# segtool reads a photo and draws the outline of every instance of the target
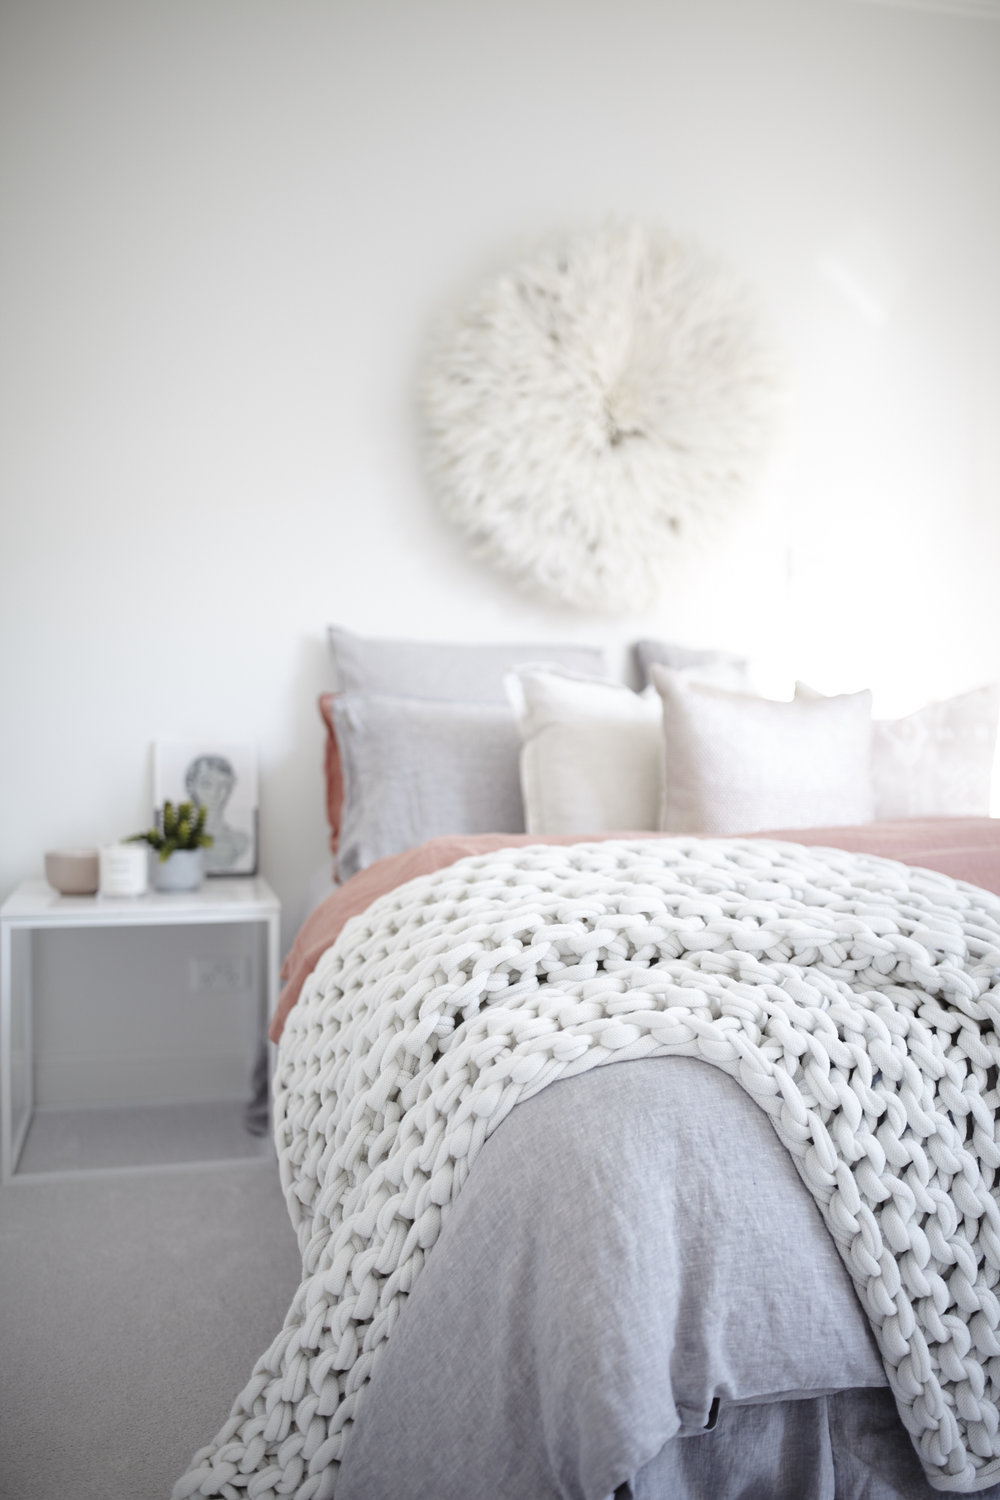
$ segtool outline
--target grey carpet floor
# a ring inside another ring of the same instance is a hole
[[[279,1330],[299,1280],[300,1259],[273,1161],[18,1183],[0,1189],[0,1498],[11,1500],[166,1500],[196,1449],[213,1438],[259,1357]]]

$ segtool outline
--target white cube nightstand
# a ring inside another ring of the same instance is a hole
[[[32,1034],[32,948],[35,935],[59,929],[147,929],[167,927],[199,927],[209,924],[255,924],[264,932],[266,952],[263,992],[268,1019],[276,1007],[279,989],[280,941],[280,902],[265,881],[259,877],[209,878],[197,891],[185,893],[150,893],[140,897],[60,896],[42,879],[22,883],[0,907],[0,1182],[8,1182],[18,1174],[18,1165],[34,1112],[34,1064]],[[15,1069],[14,1025],[15,948],[24,991],[24,1032]]]

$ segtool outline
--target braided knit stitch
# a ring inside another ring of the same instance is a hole
[[[1000,1212],[996,1203],[1000,972],[1000,898],[944,876],[870,856],[765,841],[662,839],[510,849],[465,860],[399,888],[350,921],[318,966],[286,1023],[276,1074],[276,1132],[283,1185],[303,1256],[303,1279],[281,1332],[259,1362],[216,1441],[198,1453],[173,1495],[330,1500],[359,1403],[441,1223],[485,1140],[512,1107],[549,1083],[610,1061],[669,1054],[702,1058],[733,1076],[767,1113],[824,1215],[874,1329],[897,1404],[932,1486],[972,1492],[1000,1480]]]

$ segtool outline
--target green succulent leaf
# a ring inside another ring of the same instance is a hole
[[[208,809],[203,805],[187,801],[175,804],[166,799],[160,817],[160,825],[129,836],[124,842],[145,842],[158,853],[161,860],[166,860],[173,851],[180,849],[195,850],[213,845],[213,837],[204,831]]]

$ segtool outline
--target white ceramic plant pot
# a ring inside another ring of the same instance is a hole
[[[157,890],[178,892],[194,890],[201,885],[204,874],[203,850],[199,848],[192,850],[174,850],[164,862],[155,853],[151,860],[153,883]]]

